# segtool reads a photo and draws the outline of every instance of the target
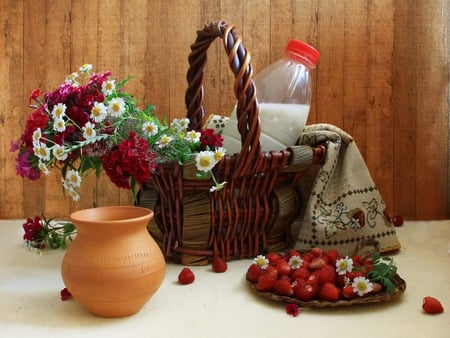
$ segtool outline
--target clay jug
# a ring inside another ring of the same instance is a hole
[[[159,247],[147,231],[147,225],[153,216],[153,211],[145,208],[132,206],[112,206],[80,210],[71,214],[71,219],[77,229],[77,235],[73,242],[68,247],[62,262],[61,274],[67,288],[74,298],[90,312],[100,317],[123,317],[137,313],[148,301],[160,286],[165,276],[166,267],[164,258]]]

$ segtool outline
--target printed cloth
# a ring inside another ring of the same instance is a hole
[[[373,245],[380,253],[400,249],[400,243],[397,237],[394,225],[391,221],[384,202],[370,174],[363,158],[352,137],[337,127],[327,124],[316,124],[306,126],[298,144],[314,146],[321,144],[327,147],[325,162],[318,168],[311,168],[312,172],[306,172],[301,181],[301,189],[307,201],[299,219],[296,237],[295,248],[302,250],[307,250],[313,247],[321,247],[325,249],[336,249],[342,254],[352,254],[362,246]]]

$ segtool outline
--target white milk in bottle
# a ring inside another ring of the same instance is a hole
[[[262,129],[260,140],[263,151],[279,151],[295,144],[305,126],[309,114],[311,99],[311,76],[310,72],[316,65],[320,55],[318,51],[309,45],[299,40],[291,40],[286,47],[284,58],[270,65],[254,78],[259,109],[259,116]],[[238,153],[241,148],[240,135],[237,130],[236,107],[235,107],[226,126],[223,130],[224,146],[228,154]]]

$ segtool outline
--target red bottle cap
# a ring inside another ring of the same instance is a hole
[[[304,42],[299,40],[292,39],[289,42],[285,50],[286,53],[289,53],[290,57],[302,62],[305,58],[314,65],[317,64],[320,57],[320,53],[315,48]]]

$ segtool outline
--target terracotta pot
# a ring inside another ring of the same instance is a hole
[[[153,216],[153,211],[145,208],[130,206],[114,206],[88,209],[75,212],[70,216],[77,230],[77,236],[68,248],[63,259],[61,272],[64,283],[75,299],[93,314],[104,317],[121,317],[134,314],[139,311],[159,288],[164,278],[166,269],[165,261],[160,249],[148,232],[146,226]]]

